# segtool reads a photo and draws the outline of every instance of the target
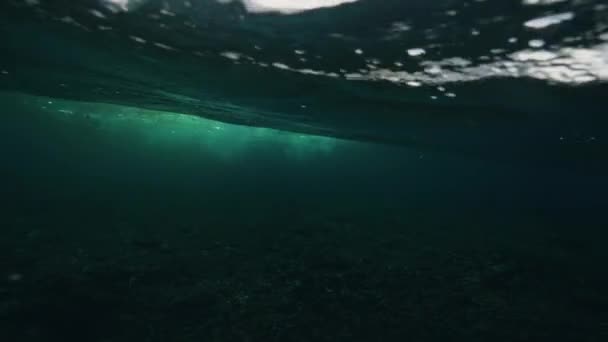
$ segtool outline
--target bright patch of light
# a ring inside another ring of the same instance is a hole
[[[552,52],[543,50],[537,51],[525,50],[514,53],[511,57],[515,60],[524,62],[527,61],[546,61],[557,58],[559,56]]]
[[[241,57],[242,56],[238,53],[230,51],[226,51],[219,54],[221,55],[221,56],[235,61],[240,59]]]
[[[49,102],[58,108],[47,112],[51,118],[56,118],[62,122],[85,123],[87,129],[92,129],[92,121],[99,138],[129,142],[130,147],[151,150],[160,148],[164,151],[171,150],[180,151],[199,151],[202,158],[218,158],[227,162],[238,162],[252,153],[260,151],[260,147],[268,151],[274,151],[278,145],[286,153],[286,157],[296,161],[328,155],[341,146],[345,146],[348,142],[334,138],[283,131],[267,128],[242,126],[220,122],[189,115],[108,104],[70,101],[27,95],[18,95],[23,101],[34,108],[51,109],[45,105]],[[187,96],[162,92],[158,94],[164,96],[169,96],[185,101],[189,101]],[[0,91],[0,97],[15,96]],[[236,106],[230,108],[236,111],[244,109]],[[306,129],[306,125],[299,125],[300,129]]]
[[[106,0],[104,1],[110,5],[113,5],[122,10],[126,11],[128,10],[129,0]]]
[[[408,49],[407,52],[409,56],[419,56],[425,54],[426,52],[424,49],[420,48],[411,48],[413,49]]]
[[[115,12],[124,11],[130,11],[135,9],[147,2],[149,0],[100,0],[106,7]]]
[[[533,39],[535,40],[530,40],[528,43],[529,46],[535,48],[540,48],[544,46],[545,44],[546,43],[542,40],[538,39]]]
[[[322,8],[336,7],[343,4],[355,2],[359,0],[301,0],[297,1],[291,0],[240,0],[245,6],[248,11],[256,13],[263,12],[279,12],[285,14],[291,14],[311,10]],[[226,3],[233,1],[231,0],[218,0],[219,2]]]
[[[525,5],[550,5],[558,3],[568,1],[566,0],[524,0],[521,2]]]
[[[535,29],[540,29],[566,21],[574,19],[574,14],[571,12],[566,12],[564,13],[556,14],[538,18],[530,20],[524,23],[524,26]]]

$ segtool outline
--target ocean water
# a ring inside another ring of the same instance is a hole
[[[251,0],[5,0],[0,7],[0,340],[17,342],[228,341],[608,341],[608,217],[608,115],[608,4],[593,0],[477,0],[473,1],[319,0],[313,1]]]

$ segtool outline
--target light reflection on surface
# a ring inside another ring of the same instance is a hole
[[[151,0],[99,0],[104,4],[106,8],[113,12],[118,12],[122,11],[123,12],[135,10],[140,7],[146,3]]]
[[[394,10],[371,1],[345,0],[319,0],[299,1],[277,0],[215,0],[211,1],[153,0],[97,0],[97,5],[80,11],[53,11],[41,0],[15,0],[30,7],[39,7],[53,20],[106,40],[108,51],[136,50],[142,60],[158,61],[157,53],[185,69],[198,70],[198,66],[213,65],[214,69],[240,73],[271,74],[278,78],[298,76],[338,79],[360,84],[382,82],[404,88],[404,93],[418,91],[409,88],[429,89],[426,97],[463,97],[454,86],[486,79],[502,78],[539,80],[548,85],[557,84],[575,86],[608,82],[608,7],[597,1],[567,3],[559,0],[502,0],[516,2],[524,14],[520,16],[495,11],[485,15],[473,15],[496,7],[486,0],[458,4],[448,1],[439,1],[421,9],[412,5],[411,12]],[[109,74],[116,73],[115,66],[101,62],[88,65],[85,59],[82,64]],[[449,95],[437,88],[450,87]],[[190,77],[201,76],[194,71]]]
[[[296,13],[315,9],[339,6],[343,4],[355,2],[359,0],[301,0],[297,1],[289,0],[241,0],[249,11],[254,12],[262,12],[275,11],[286,14]]]
[[[356,43],[359,39],[339,32],[328,33],[328,39],[342,39],[356,55],[365,55],[365,64],[354,69],[344,68],[334,70],[311,60],[327,57],[313,49],[297,46],[291,50],[298,60],[269,60],[263,55],[259,56],[232,48],[214,53],[230,62],[238,64],[248,64],[265,68],[270,66],[280,70],[315,76],[338,77],[348,80],[367,81],[386,81],[413,87],[480,80],[484,78],[507,77],[533,78],[566,84],[580,84],[607,80],[608,59],[605,44],[568,47],[559,47],[545,41],[541,35],[535,38],[523,40],[524,46],[517,50],[501,48],[489,48],[486,54],[478,56],[477,60],[468,56],[445,56],[438,58],[438,52],[445,48],[441,42],[442,28],[446,29],[450,27],[449,21],[435,27],[423,30],[429,43],[406,48],[404,58],[400,60],[387,60],[375,55],[377,51],[365,48],[364,44],[352,47],[351,43]],[[250,13],[278,12],[284,14],[295,14],[316,9],[335,7],[343,4],[354,3],[359,0],[315,0],[301,1],[279,0],[239,0]],[[577,18],[575,11],[551,11],[543,15],[526,18],[522,23],[524,29],[540,31],[557,27]],[[419,29],[408,19],[393,21],[385,27],[386,36],[377,37],[378,41],[388,41],[396,45],[405,42],[413,37],[419,40],[421,36],[411,36]],[[189,0],[182,3],[169,1],[165,3],[153,20],[162,20],[163,16],[172,18],[186,15],[178,9],[185,8],[190,11],[193,5]],[[101,0],[123,11],[136,9],[148,0]],[[562,0],[522,0],[522,6],[548,7],[565,2]],[[181,48],[170,41],[156,41],[151,45],[167,51],[181,52]],[[455,18],[464,14],[463,9],[454,8],[440,11],[448,18]],[[597,38],[606,40],[608,25],[599,21]],[[467,30],[472,39],[483,35],[479,25],[475,25]],[[499,44],[518,45],[521,40],[516,31],[513,36]],[[143,44],[151,40],[142,35],[129,34],[136,44]],[[103,20],[106,15],[93,8],[90,13]],[[507,18],[499,16],[491,18],[488,22],[503,22]],[[195,31],[199,26],[188,20],[186,26]],[[216,0],[225,5],[231,4],[238,0]],[[477,1],[466,6],[483,6],[485,1]],[[193,55],[208,56],[208,52],[193,51]],[[566,37],[565,41],[577,41],[583,37]],[[595,11],[604,11],[602,7],[594,6]],[[568,64],[576,64],[577,68],[571,69]],[[446,46],[455,42],[445,40]],[[257,51],[263,50],[255,45]],[[325,53],[334,53],[328,49]],[[334,48],[341,49],[342,45]]]
[[[535,29],[540,29],[548,27],[554,25],[559,24],[565,21],[571,20],[574,18],[574,14],[571,12],[564,12],[566,13],[561,13],[533,19],[528,21],[524,23],[524,26]]]

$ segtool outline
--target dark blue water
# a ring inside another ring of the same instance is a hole
[[[608,6],[600,1],[497,0],[491,1],[227,1],[11,0],[0,3],[0,338],[15,341],[602,341],[608,338],[608,303],[605,242],[608,157],[605,92],[608,68]]]

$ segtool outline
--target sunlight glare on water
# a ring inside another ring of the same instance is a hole
[[[359,0],[302,0],[298,1],[286,0],[241,0],[250,12],[279,12],[285,14],[289,14],[321,8],[333,7],[348,3],[352,3]],[[218,0],[224,3],[230,2],[233,0]]]

